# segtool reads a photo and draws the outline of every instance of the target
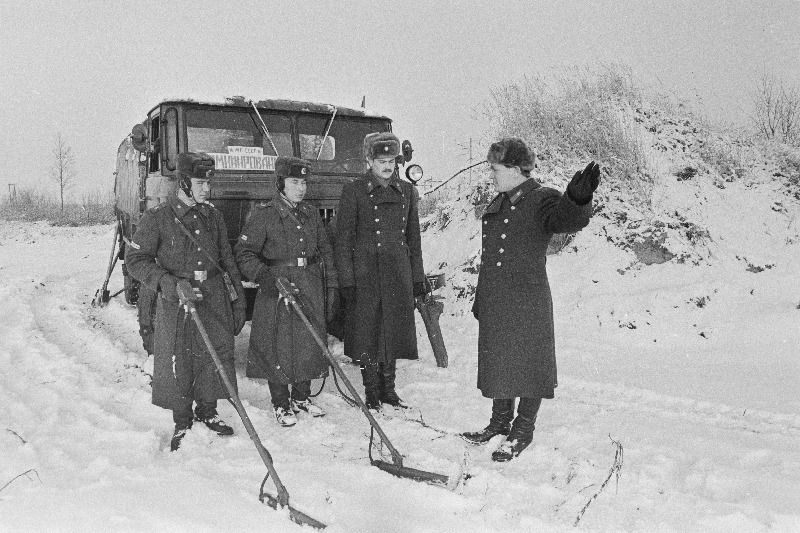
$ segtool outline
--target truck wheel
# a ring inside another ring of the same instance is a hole
[[[136,305],[139,295],[139,282],[131,277],[128,273],[124,263],[123,265],[124,293],[126,303],[132,305]]]

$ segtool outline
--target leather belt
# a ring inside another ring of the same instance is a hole
[[[304,268],[315,264],[319,262],[319,256],[314,256],[316,257],[308,258],[304,257],[287,259],[269,259],[265,261],[266,265],[271,267],[278,266],[299,267]]]
[[[185,271],[170,272],[171,274],[179,278],[186,279],[191,281],[195,281],[202,282],[215,277],[219,274],[219,269],[215,268],[211,270]]]

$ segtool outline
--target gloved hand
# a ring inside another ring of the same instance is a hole
[[[279,292],[275,284],[276,278],[272,272],[270,271],[268,267],[264,266],[257,276],[255,280],[259,285],[259,291],[270,297],[275,297],[279,296]]]
[[[581,173],[581,171],[575,173],[567,188],[567,193],[576,204],[580,205],[584,205],[590,202],[593,194],[600,182],[600,166],[592,160]]]
[[[339,307],[339,297],[338,292],[336,288],[331,287],[327,289],[327,293],[326,312],[325,316],[326,318],[326,323],[330,323],[335,317],[337,311]]]
[[[291,290],[293,295],[296,295],[300,293],[300,291],[293,282],[289,282],[288,278],[282,277],[278,277],[274,285],[276,289],[280,295],[280,291],[277,287],[278,280],[282,286],[287,287]]]
[[[244,297],[240,296],[233,304],[234,331],[234,335],[238,335],[244,327],[246,320],[246,302]]]
[[[185,279],[179,279],[176,285],[176,292],[181,304],[185,305],[190,302],[202,301],[202,294],[199,288],[193,287],[189,281]]]
[[[352,286],[348,287],[339,287],[339,295],[342,301],[342,306],[347,308],[355,303],[356,297],[356,288]]]
[[[170,274],[164,274],[159,281],[159,290],[163,298],[169,301],[178,301],[177,286],[178,278]]]
[[[413,296],[416,297],[424,296],[426,294],[425,283],[423,282],[413,282]]]

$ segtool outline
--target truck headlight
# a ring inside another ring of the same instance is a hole
[[[418,165],[414,164],[407,167],[405,171],[406,176],[411,182],[415,184],[421,180],[424,173],[422,167]]]

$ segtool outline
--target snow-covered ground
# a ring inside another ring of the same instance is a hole
[[[768,180],[719,188],[680,183],[680,192],[690,190],[693,220],[709,230],[703,260],[641,265],[631,253],[611,244],[610,221],[599,217],[561,254],[548,258],[554,296],[560,383],[554,400],[543,403],[532,446],[511,463],[495,464],[489,458],[499,439],[482,448],[465,444],[456,433],[485,426],[491,406],[475,387],[477,327],[468,310],[470,298],[457,297],[471,276],[462,269],[479,245],[478,224],[469,212],[425,233],[424,246],[429,271],[446,261],[448,284],[442,325],[451,366],[437,369],[421,321],[417,321],[421,360],[399,362],[398,393],[415,407],[413,414],[380,416],[382,425],[408,466],[464,478],[449,490],[392,476],[368,465],[368,424],[360,412],[343,402],[330,378],[316,401],[330,413],[320,420],[302,417],[295,428],[279,428],[272,415],[266,382],[242,377],[250,325],[236,340],[241,398],[296,506],[337,532],[512,532],[576,530],[605,531],[800,531],[800,245],[796,220],[800,207]],[[113,227],[67,228],[0,221],[0,531],[224,531],[231,530],[298,531],[302,528],[257,500],[265,469],[232,406],[221,403],[221,413],[237,433],[224,439],[196,425],[178,452],[170,453],[171,413],[150,405],[149,370],[151,366],[138,338],[135,310],[117,296],[106,308],[91,308],[90,300],[103,279]],[[664,198],[679,198],[678,184],[666,180]],[[109,283],[113,292],[122,287],[119,267]],[[343,366],[361,390],[357,368]],[[332,349],[343,360],[340,343]]]

